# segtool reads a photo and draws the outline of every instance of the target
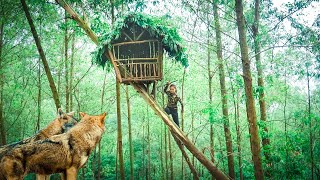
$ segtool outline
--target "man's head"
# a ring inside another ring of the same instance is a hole
[[[176,87],[176,85],[172,84],[169,86],[169,89],[170,93],[175,94],[177,92]]]

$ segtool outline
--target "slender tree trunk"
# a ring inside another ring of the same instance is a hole
[[[221,92],[222,110],[224,122],[224,129],[226,145],[227,152],[228,162],[229,177],[232,179],[235,179],[234,161],[232,143],[232,139],[230,130],[229,119],[228,105],[227,102],[228,101],[227,96],[227,92],[225,82],[225,72],[223,63],[222,46],[221,29],[219,19],[218,7],[215,0],[214,2],[213,0],[214,18],[215,24],[216,40],[218,64],[219,74],[220,86]]]
[[[169,174],[168,159],[168,147],[167,136],[168,138],[167,133],[167,129],[164,125],[164,134],[165,146],[164,144],[165,148],[165,169],[166,179],[169,179]]]
[[[116,168],[115,170],[116,178],[114,179],[118,180],[119,166],[118,168],[119,162],[118,164],[119,160],[119,144],[117,140],[117,142],[116,157],[116,164],[115,162]]]
[[[3,91],[4,81],[3,68],[2,61],[3,63],[2,55],[4,32],[4,28],[5,18],[0,18],[0,55],[0,123],[1,141],[1,145],[5,145],[6,143],[6,135],[5,124],[4,126],[5,121],[3,115]],[[4,13],[3,15],[4,10],[2,6],[1,5],[1,10],[0,15],[4,17]]]
[[[160,155],[160,171],[161,179],[164,179],[164,167],[163,152],[163,148],[164,150],[163,145],[164,141],[163,140],[163,133],[164,129],[162,125],[161,127],[160,142],[160,153],[159,151]]]
[[[37,102],[37,120],[35,129],[35,133],[39,131],[40,129],[41,113],[41,59],[39,56],[38,63],[38,72],[37,72],[38,77],[37,88],[38,86]],[[40,21],[40,39],[41,37],[41,29],[42,25],[41,22],[43,21]]]
[[[183,77],[182,82],[182,92],[181,99],[183,103],[184,101],[184,85],[185,75],[186,69],[184,69]],[[184,161],[182,157],[181,159],[181,168],[182,180],[186,179],[184,177]],[[184,130],[184,110],[182,110],[181,113],[181,128],[183,132]],[[183,154],[186,152],[182,152],[182,156],[184,156]],[[182,147],[183,149],[183,146]],[[187,159],[186,160],[187,162]]]
[[[60,108],[61,106],[58,93],[53,79],[51,73],[48,63],[42,48],[40,40],[37,33],[34,25],[25,0],[20,0],[24,11],[25,13],[30,27],[39,53],[48,79],[49,83],[53,96],[54,101],[56,106],[56,109]]]
[[[149,109],[147,106],[147,144],[148,142],[147,147],[147,155],[148,159],[147,166],[147,178],[148,180],[151,179],[151,157],[150,150],[151,152],[150,137],[150,122],[149,113]]]
[[[262,143],[264,155],[266,159],[266,163],[268,167],[272,167],[271,157],[270,152],[270,139],[268,135],[267,120],[266,108],[264,88],[263,69],[261,61],[261,47],[259,35],[259,31],[260,11],[260,0],[255,0],[255,14],[254,23],[252,27],[253,33],[254,44],[255,52],[256,65],[258,76],[259,101],[261,121],[264,122],[263,130],[264,132],[262,138]],[[271,175],[270,168],[267,168],[266,172],[265,172],[267,177],[271,177]]]
[[[74,63],[75,47],[75,32],[73,32],[72,37],[71,47],[71,51],[70,68],[70,73],[69,88],[70,96],[69,94],[70,98],[69,96],[70,103],[69,110],[72,111],[73,109],[73,98],[74,90],[73,86],[74,70]]]
[[[120,170],[120,178],[123,180],[125,179],[124,168],[123,152],[122,145],[122,134],[121,117],[120,99],[120,85],[121,85],[117,80],[116,84],[116,88],[117,102],[117,127],[118,131],[117,135],[118,139],[119,158]]]
[[[134,159],[133,154],[133,149],[132,138],[131,121],[131,111],[130,100],[128,86],[126,86],[126,97],[127,105],[128,121],[128,132],[129,144],[130,160],[130,179],[133,180],[134,178],[134,170],[133,166],[134,164],[133,157]]]
[[[309,67],[307,67],[307,79],[308,97],[308,112],[309,128],[309,132],[310,150],[311,168],[311,180],[314,180],[314,174],[315,170],[314,165],[314,152],[313,148],[314,144],[313,131],[313,124],[311,116],[311,103],[310,86],[310,80]]]
[[[283,110],[284,122],[285,138],[285,150],[286,154],[285,159],[285,173],[287,178],[289,175],[288,170],[289,156],[288,147],[289,149],[288,144],[289,144],[288,140],[288,136],[287,123],[288,125],[286,114],[287,98],[288,93],[287,88],[288,90],[287,85],[287,72],[285,67],[285,81],[284,79],[285,83],[285,87],[284,104]]]
[[[173,161],[173,153],[172,155],[173,151],[172,153],[171,138],[169,133],[169,129],[168,131],[168,145],[169,151],[170,165],[170,179],[173,180],[174,178]]]
[[[65,68],[65,92],[66,104],[65,109],[66,107],[66,112],[68,112],[70,111],[69,106],[69,67],[68,60],[69,62],[68,51],[68,29],[67,25],[68,21],[67,13],[65,10],[65,19],[64,42],[64,54],[65,62],[64,60]]]
[[[237,92],[237,98],[235,102],[235,122],[237,138],[237,142],[238,158],[239,172],[240,176],[240,180],[242,180],[244,179],[243,175],[242,160],[242,156],[241,139],[240,123],[240,119],[239,102],[239,92]]]
[[[57,75],[58,75],[57,80],[58,78],[57,83],[57,88],[58,94],[61,94],[62,80],[61,81],[62,77],[63,68],[64,62],[63,64],[64,60],[64,43],[63,46],[61,48],[61,62],[58,63],[58,68],[57,72],[58,70]]]
[[[37,104],[37,120],[35,132],[39,131],[40,129],[41,112],[41,60],[39,57],[38,66],[38,89]]]
[[[213,120],[213,103],[212,105],[213,99],[212,84],[213,74],[211,71],[211,51],[210,46],[211,48],[210,39],[210,23],[209,16],[207,13],[207,19],[208,23],[207,28],[207,58],[208,76],[208,82],[209,100],[209,109],[210,107],[209,114],[210,132],[210,154],[211,160],[214,164],[214,137]],[[212,179],[214,179],[214,177],[212,174]]]
[[[248,48],[246,38],[245,24],[245,20],[243,14],[243,9],[242,0],[235,0],[235,5],[236,10],[237,22],[239,37],[241,53],[242,64],[243,72],[243,76],[245,87],[246,101],[247,117],[249,125],[250,141],[252,155],[252,159],[254,164],[254,170],[255,178],[260,180],[264,180],[261,158],[260,142],[258,130],[256,113],[254,100],[252,86],[252,79],[250,67],[250,62],[248,54]]]
[[[100,111],[103,112],[104,110],[104,96],[105,92],[106,80],[107,75],[105,74],[102,88],[101,99],[101,107]],[[97,169],[98,167],[97,178],[99,180],[100,178],[101,162],[101,140],[99,143],[98,159],[98,164]],[[71,71],[71,74],[73,74],[72,72],[74,71]],[[72,104],[72,101],[70,101],[71,103]],[[71,69],[73,69],[72,66]],[[69,81],[72,82],[72,81],[73,80]],[[72,87],[71,84],[70,87]],[[69,99],[72,100],[72,99],[73,98]],[[70,106],[72,107],[72,105]]]
[[[194,132],[195,131],[194,124],[194,119],[195,117],[194,112],[191,112],[191,131],[192,143],[195,144],[196,144]],[[195,157],[196,156],[192,155],[192,165],[196,167],[195,161]]]

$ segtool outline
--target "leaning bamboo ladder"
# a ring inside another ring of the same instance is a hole
[[[161,106],[156,103],[152,97],[146,92],[145,88],[138,84],[133,82],[129,83],[138,91],[143,98],[152,108],[155,112],[164,122],[168,127],[170,131],[174,137],[180,149],[179,143],[182,142],[189,151],[201,162],[216,179],[226,180],[229,179],[226,175],[215,166],[212,161],[208,160],[202,152],[198,150],[195,146],[187,137],[170,119],[166,113],[162,110]],[[65,9],[78,24],[87,34],[96,45],[100,44],[99,43],[98,38],[85,21],[83,21],[77,13],[63,0],[55,0],[59,5]],[[117,80],[121,82],[121,76],[118,69],[114,65],[117,78]],[[112,59],[112,64],[115,65],[114,59]],[[109,54],[113,53],[108,52]]]

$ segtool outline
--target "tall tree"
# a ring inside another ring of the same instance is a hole
[[[4,2],[5,1],[1,0],[0,9],[1,7],[0,16],[1,16],[0,21],[0,123],[1,141],[1,145],[5,145],[6,143],[6,133],[4,124],[5,122],[3,115],[3,84],[4,86],[3,64],[2,51],[4,43],[3,44],[4,32],[5,21],[4,10]]]
[[[128,122],[128,134],[129,148],[130,164],[130,179],[133,180],[134,178],[134,162],[133,151],[132,136],[131,119],[131,109],[129,93],[128,86],[126,86],[126,98],[127,106]]]
[[[311,110],[311,101],[310,84],[310,78],[311,80],[310,72],[309,68],[310,64],[306,64],[307,81],[308,97],[308,112],[309,130],[309,142],[310,140],[309,147],[310,151],[311,169],[311,180],[314,180],[315,169],[314,156],[314,148],[313,125]]]
[[[251,150],[253,163],[254,163],[254,173],[256,179],[263,180],[264,178],[262,165],[260,153],[261,152],[260,147],[260,142],[258,130],[256,113],[252,85],[252,79],[250,66],[250,62],[248,54],[248,47],[246,38],[246,34],[245,21],[243,13],[243,7],[242,0],[235,0],[235,7],[237,23],[241,54],[243,76],[245,87],[246,101],[246,105],[247,117],[249,125],[250,141]]]
[[[70,67],[70,71],[69,88],[70,95],[69,100],[70,101],[69,110],[72,111],[73,109],[73,99],[74,89],[73,84],[74,74],[74,70],[75,54],[75,32],[73,32],[71,42],[72,40],[71,45],[71,52]],[[103,106],[103,103],[102,104]],[[102,110],[101,111],[102,113]]]
[[[261,61],[261,49],[260,36],[261,36],[259,32],[260,12],[260,0],[255,0],[254,21],[252,27],[254,43],[254,47],[256,63],[256,67],[258,76],[258,86],[259,100],[260,114],[260,118],[263,123],[263,130],[264,132],[262,136],[262,144],[267,165],[269,167],[272,167],[271,157],[270,150],[270,139],[268,136],[267,119],[266,108],[265,95],[265,91],[263,71],[263,67]],[[266,176],[271,177],[271,172],[267,168],[266,172]]]
[[[64,60],[65,68],[64,66],[65,75],[65,99],[66,103],[65,107],[67,112],[69,112],[69,97],[70,93],[69,88],[69,67],[68,60],[69,62],[68,51],[68,41],[69,43],[68,36],[68,18],[66,10],[65,11],[65,19],[64,40]]]
[[[211,69],[211,44],[210,40],[211,36],[210,27],[210,23],[211,19],[209,17],[209,11],[206,15],[207,25],[207,64],[208,82],[209,100],[209,115],[210,131],[209,135],[210,143],[210,149],[209,147],[211,160],[213,163],[215,162],[214,157],[215,154],[214,149],[214,137],[213,118],[213,99],[212,82],[214,74],[212,70]],[[212,179],[214,179],[214,176],[212,176]]]
[[[25,0],[20,0],[21,3],[26,16],[33,36],[41,59],[44,66],[45,71],[49,82],[50,88],[52,92],[53,98],[55,103],[56,109],[60,108],[61,106],[58,93],[52,76],[48,63],[48,62],[44,53],[43,49],[41,45],[41,42],[39,38],[29,11],[26,3]]]
[[[223,117],[224,121],[224,129],[225,137],[227,152],[228,163],[229,175],[231,179],[235,179],[234,161],[232,145],[232,139],[230,130],[229,119],[227,92],[226,88],[225,79],[225,74],[223,58],[222,51],[222,46],[221,29],[219,19],[218,6],[216,1],[213,1],[214,19],[215,24],[216,42],[217,52],[216,50],[218,61],[219,77],[221,93],[222,109]]]
[[[123,180],[125,179],[124,168],[123,152],[122,143],[122,134],[121,117],[120,100],[120,86],[121,86],[120,82],[117,81],[116,83],[116,87],[117,105],[117,135],[118,153],[120,169],[120,178]]]

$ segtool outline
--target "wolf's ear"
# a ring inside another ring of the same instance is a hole
[[[58,108],[58,113],[59,117],[63,117],[64,112],[63,112],[61,108]]]
[[[105,111],[104,113],[100,115],[101,121],[101,123],[104,123],[105,119],[105,118],[107,114]]]
[[[74,116],[75,111],[74,113],[74,111],[70,112],[67,114],[70,116]]]
[[[79,113],[81,117],[84,117],[86,114],[87,113],[81,112]]]

